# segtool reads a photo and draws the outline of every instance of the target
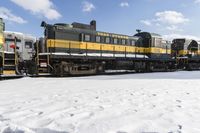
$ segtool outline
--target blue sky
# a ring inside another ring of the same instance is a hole
[[[6,30],[12,31],[16,31],[31,34],[35,36],[39,37],[43,35],[43,30],[40,26],[41,21],[45,20],[48,23],[54,23],[58,22],[71,23],[75,21],[78,22],[88,23],[94,18],[97,22],[97,29],[100,31],[104,31],[116,33],[120,33],[124,34],[131,35],[135,34],[135,29],[141,29],[142,31],[146,31],[158,33],[162,35],[166,38],[177,37],[181,37],[183,36],[195,38],[200,38],[200,28],[199,24],[200,20],[200,0],[133,0],[75,0],[2,0],[0,7],[0,17],[3,17],[6,23]]]

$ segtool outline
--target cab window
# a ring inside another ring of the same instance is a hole
[[[122,45],[125,45],[126,44],[126,40],[124,39],[122,39]]]
[[[118,39],[116,38],[114,38],[114,42],[113,40],[114,44],[118,44]]]
[[[105,42],[108,43],[110,43],[110,38],[108,37],[107,36]]]
[[[100,36],[96,36],[96,42],[100,43],[101,41],[101,37]]]
[[[26,41],[25,44],[25,48],[28,49],[32,49],[32,45],[33,46],[31,41]]]
[[[131,40],[131,46],[135,46],[135,41],[133,40]]]
[[[91,39],[90,35],[87,35],[86,33],[85,37],[85,41],[90,41]]]

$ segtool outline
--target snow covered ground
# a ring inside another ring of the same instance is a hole
[[[200,72],[174,72],[172,73],[160,73],[138,74],[99,76],[64,78],[25,78],[14,80],[0,81],[0,132],[3,133],[158,133],[200,133]]]

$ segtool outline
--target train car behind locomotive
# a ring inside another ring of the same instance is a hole
[[[5,25],[2,18],[0,18],[0,77],[9,76],[17,75],[16,74],[15,68],[16,64],[16,56],[14,52],[10,52],[6,50],[5,45],[5,39],[4,35]]]
[[[171,44],[172,50],[172,57],[176,59],[177,63],[179,69],[193,70],[200,69],[200,47],[199,42],[195,41],[197,40],[182,38],[178,38],[180,39],[174,39],[172,45]]]
[[[17,74],[22,74],[26,73],[33,74],[37,72],[33,69],[36,69],[35,60],[35,48],[34,44],[36,43],[36,37],[34,37],[30,35],[17,32],[10,31],[6,31],[4,32],[5,42],[5,51],[16,54],[16,62],[15,67],[16,65],[16,70]]]

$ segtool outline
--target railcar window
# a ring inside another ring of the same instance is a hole
[[[7,41],[14,42],[15,40],[15,39],[11,39],[7,38],[5,39],[6,43]],[[21,42],[21,40],[20,39],[16,39],[16,40],[17,42]]]
[[[3,25],[0,25],[0,32],[4,31],[3,30]]]
[[[126,42],[127,45],[130,45],[130,41],[129,38]]]
[[[151,47],[155,47],[156,45],[155,38],[152,38],[152,42]]]
[[[124,39],[122,39],[122,44],[125,45],[126,44],[126,40]]]
[[[162,39],[158,38],[156,38],[155,41],[155,46],[158,47],[162,47]]]
[[[110,43],[110,38],[108,37],[107,36],[105,42],[108,43]]]
[[[101,37],[100,36],[96,36],[96,42],[101,42]]]
[[[91,40],[91,36],[89,35],[85,35],[85,41],[90,41]]]
[[[114,44],[118,44],[118,39],[116,38],[114,38]]]
[[[25,43],[25,48],[28,49],[32,48],[32,42],[28,41],[26,42]]]
[[[131,45],[134,46],[135,46],[135,41],[133,40],[131,40]]]
[[[80,41],[84,41],[84,34],[82,32],[80,35]]]

